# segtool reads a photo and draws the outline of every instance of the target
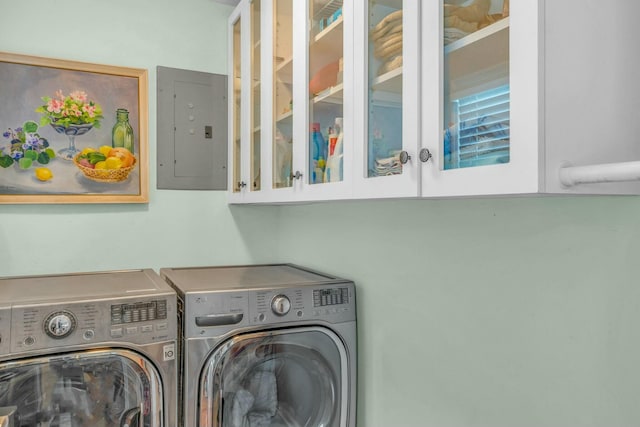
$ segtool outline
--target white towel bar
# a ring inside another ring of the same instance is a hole
[[[570,166],[560,168],[560,180],[563,185],[568,187],[581,184],[633,181],[640,181],[640,161],[627,162],[582,166]]]

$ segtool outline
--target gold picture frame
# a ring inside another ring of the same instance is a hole
[[[55,59],[0,52],[0,204],[48,204],[117,203],[148,203],[148,73],[146,69],[131,68]],[[122,144],[123,139],[118,136],[124,126],[128,128],[127,150],[108,150]],[[100,154],[89,155],[92,150]]]

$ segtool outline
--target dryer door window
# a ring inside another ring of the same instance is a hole
[[[225,342],[214,351],[209,358],[201,378],[199,405],[200,427],[319,427],[338,427],[344,425],[347,419],[348,371],[346,352],[343,344],[339,337],[329,330],[317,327],[306,327],[240,335]]]
[[[8,425],[19,427],[125,427],[162,426],[162,396],[159,375],[150,362],[136,353],[124,350],[106,350],[74,353],[26,359],[0,363],[0,413],[9,420]]]

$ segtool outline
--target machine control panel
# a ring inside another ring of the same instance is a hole
[[[349,300],[349,289],[346,287],[340,287],[334,288],[317,289],[313,291],[313,297],[314,307],[321,307],[337,305],[348,304]]]
[[[6,354],[10,353],[11,328],[11,311],[10,307],[4,307],[0,306],[0,355]]]
[[[267,290],[257,290],[249,293],[249,317],[250,323],[261,324],[316,320],[337,323],[355,320],[355,286],[348,282],[290,288],[282,288]]]
[[[153,321],[159,319],[167,319],[167,300],[154,300],[147,302],[140,302],[125,304],[119,304],[111,305],[111,324],[123,324],[144,322],[149,321]]]
[[[103,343],[117,341],[141,344],[164,341],[175,334],[176,322],[169,320],[175,315],[176,305],[175,298],[131,298],[121,299],[115,304],[111,301],[90,301],[62,304],[23,306],[15,306],[10,309],[10,328],[11,334],[0,332],[4,340],[10,340],[10,352],[20,352],[74,345],[86,345],[99,342]],[[4,344],[0,342],[0,351]]]

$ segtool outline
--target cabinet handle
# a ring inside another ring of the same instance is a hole
[[[400,162],[404,165],[405,164],[411,159],[411,157],[408,153],[407,151],[401,151],[399,157]]]
[[[238,186],[239,188],[243,188],[247,186],[246,182],[242,181],[240,182],[238,182]]]
[[[296,171],[294,175],[293,172],[290,177],[292,178],[290,179],[301,179],[303,175],[302,174],[300,171]]]
[[[422,150],[421,148],[419,155],[420,161],[424,163],[429,161],[432,157],[432,155],[428,149],[427,148],[423,148]]]

